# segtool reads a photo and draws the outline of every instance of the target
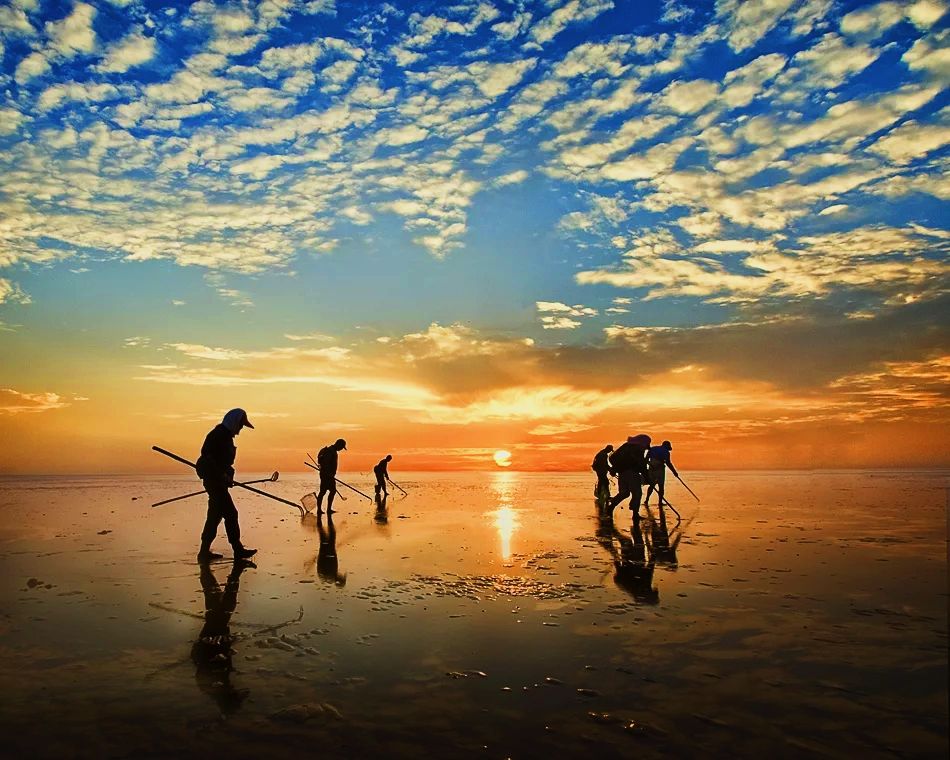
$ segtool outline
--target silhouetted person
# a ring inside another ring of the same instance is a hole
[[[336,550],[336,532],[332,517],[328,511],[326,528],[324,528],[322,516],[318,514],[317,525],[320,541],[317,559],[317,572],[319,577],[326,582],[335,584],[341,587],[346,585],[346,574],[339,574],[338,563],[338,558]]]
[[[614,508],[626,499],[631,496],[630,508],[633,512],[635,520],[639,518],[639,508],[642,496],[642,486],[646,481],[647,476],[645,455],[650,443],[650,437],[646,435],[629,436],[627,441],[614,451],[610,458],[611,469],[618,477],[618,494],[608,501],[608,511],[613,512]]]
[[[672,449],[670,441],[663,441],[662,445],[650,447],[647,452],[647,462],[649,485],[645,499],[643,504],[648,505],[650,497],[655,490],[658,494],[661,508],[665,497],[665,471],[667,467],[678,477],[678,473],[672,463],[670,453]]]
[[[592,462],[591,468],[597,476],[597,481],[594,491],[594,495],[599,498],[610,499],[610,484],[608,478],[610,470],[609,454],[614,451],[614,447],[610,443],[596,454]]]
[[[198,638],[193,644],[191,654],[196,670],[195,676],[199,689],[215,701],[224,715],[234,714],[248,694],[248,689],[236,689],[230,682],[230,675],[233,670],[232,660],[233,652],[231,645],[235,641],[230,632],[230,618],[236,607],[240,575],[248,567],[255,567],[249,560],[236,560],[232,566],[223,590],[212,572],[209,563],[201,563],[200,579],[205,601],[205,621]]]
[[[653,584],[655,563],[653,555],[647,556],[647,547],[640,529],[640,521],[634,520],[631,531],[632,540],[618,531],[614,531],[620,546],[619,558],[615,560],[615,571],[614,580],[617,585],[632,596],[637,603],[653,605],[659,603],[659,591]]]
[[[334,443],[324,447],[318,452],[317,459],[319,470],[320,489],[317,498],[317,512],[322,513],[322,503],[324,495],[328,493],[327,513],[333,512],[332,506],[334,498],[337,492],[335,478],[338,468],[338,455],[340,450],[346,450],[346,440],[339,439]]]
[[[384,501],[388,496],[388,491],[386,487],[386,481],[391,481],[388,472],[388,464],[392,459],[392,455],[388,454],[372,469],[376,478],[375,493],[378,502],[381,493]]]
[[[228,411],[221,422],[206,437],[196,464],[196,470],[208,495],[208,508],[206,520],[202,533],[198,560],[202,562],[221,558],[222,555],[212,552],[210,548],[220,522],[224,520],[226,533],[236,559],[245,559],[255,554],[257,550],[244,547],[241,542],[238,513],[228,489],[233,486],[236,449],[233,440],[245,426],[254,429],[244,410],[239,408]]]

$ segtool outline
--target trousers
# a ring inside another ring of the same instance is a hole
[[[228,540],[232,547],[241,548],[240,531],[238,519],[238,513],[227,487],[220,483],[205,480],[203,483],[208,494],[208,509],[205,524],[201,534],[202,545],[208,546],[215,538],[219,524],[223,519]]]

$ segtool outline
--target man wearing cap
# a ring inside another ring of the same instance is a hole
[[[233,440],[243,427],[253,428],[244,410],[238,408],[228,411],[222,421],[206,437],[196,464],[196,470],[208,495],[208,510],[206,520],[201,536],[201,545],[197,558],[200,563],[223,557],[211,551],[210,547],[222,519],[224,520],[227,537],[233,549],[235,559],[246,559],[254,555],[257,550],[245,548],[241,542],[237,510],[228,490],[233,484],[236,449]]]
[[[324,495],[328,493],[327,513],[333,513],[332,505],[336,492],[336,481],[335,477],[338,467],[338,455],[340,450],[346,450],[346,440],[339,439],[334,443],[324,447],[317,453],[317,464],[319,469],[320,489],[317,498],[317,513],[322,513],[322,503]]]
[[[665,470],[668,466],[677,478],[678,474],[672,463],[670,453],[672,449],[671,443],[667,440],[658,446],[649,447],[647,454],[647,464],[650,484],[643,505],[648,506],[649,499],[654,490],[658,493],[660,507],[664,504],[665,492]]]

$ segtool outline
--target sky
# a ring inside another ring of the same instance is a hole
[[[362,471],[390,452],[393,471],[494,468],[493,452],[506,449],[516,470],[582,470],[601,447],[640,432],[671,441],[679,469],[923,467],[948,465],[948,184],[950,15],[943,0],[720,0],[713,2],[582,0],[362,3],[327,0],[196,2],[1,0],[0,34],[0,473],[179,472],[149,449],[153,443],[194,458],[207,431],[232,407],[244,407],[255,426],[238,437],[238,470],[303,470],[303,456],[343,435],[349,443],[340,468]]]

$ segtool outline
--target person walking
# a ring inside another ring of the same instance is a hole
[[[642,497],[642,486],[646,481],[646,464],[645,455],[651,440],[648,435],[629,436],[627,441],[614,451],[610,457],[611,469],[618,477],[618,494],[607,502],[607,511],[612,514],[615,507],[629,497],[631,498],[630,508],[634,513],[634,520],[639,519],[639,508]]]
[[[391,482],[388,472],[388,464],[392,459],[392,455],[388,454],[372,469],[376,478],[375,493],[378,502],[382,493],[382,500],[385,501],[388,497],[388,491],[386,487],[386,481]]]
[[[338,459],[339,451],[346,450],[346,441],[341,438],[334,443],[324,447],[318,452],[317,461],[319,472],[320,487],[317,497],[317,513],[322,513],[322,504],[324,495],[328,494],[327,511],[328,515],[333,512],[332,506],[334,498],[337,492],[335,478],[338,468]]]
[[[608,478],[608,474],[610,471],[609,455],[614,451],[613,445],[609,444],[596,454],[592,462],[591,468],[597,476],[597,482],[595,486],[594,493],[595,497],[599,498],[610,499],[610,484]]]
[[[232,547],[235,559],[246,559],[254,555],[257,550],[243,547],[237,511],[228,489],[233,486],[236,449],[233,440],[240,432],[243,427],[253,428],[244,409],[236,408],[226,413],[221,423],[207,434],[196,464],[196,470],[208,495],[208,507],[206,519],[201,535],[201,544],[197,558],[199,562],[207,562],[216,559],[221,559],[222,555],[212,552],[210,547],[216,535],[218,526],[223,519],[225,525],[226,535]]]
[[[649,505],[649,498],[655,490],[658,494],[659,504],[662,508],[665,498],[665,471],[667,467],[673,472],[674,476],[678,478],[678,474],[671,460],[671,453],[672,447],[670,441],[666,440],[661,445],[648,448],[647,462],[649,485],[644,503],[645,507]]]

